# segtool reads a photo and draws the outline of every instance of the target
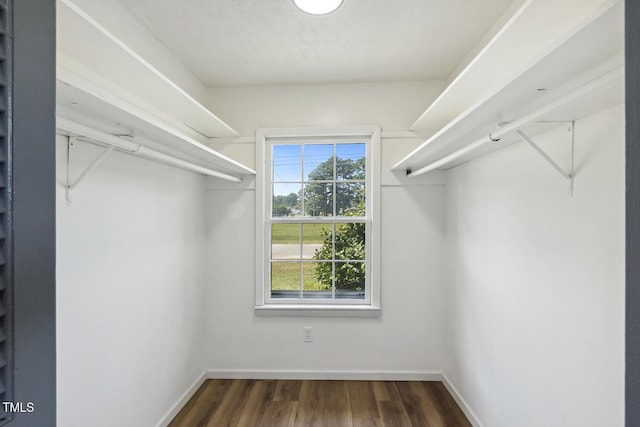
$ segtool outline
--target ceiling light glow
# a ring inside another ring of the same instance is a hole
[[[343,0],[293,0],[294,4],[302,11],[313,15],[322,15],[330,13],[336,10],[342,4]]]

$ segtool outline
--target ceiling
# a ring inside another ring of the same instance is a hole
[[[311,16],[298,11],[291,0],[119,0],[183,65],[208,86],[291,84],[446,79],[509,6],[512,0],[345,0],[340,10],[325,16]]]

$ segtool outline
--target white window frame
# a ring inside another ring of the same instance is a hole
[[[381,310],[380,256],[380,127],[372,125],[324,128],[279,128],[257,129],[256,136],[256,263],[255,309],[257,314],[265,315],[344,316],[377,316]],[[366,143],[366,192],[367,250],[368,256],[366,261],[367,277],[365,300],[308,300],[270,299],[270,263],[271,175],[272,167],[271,148],[273,144],[287,140],[305,143],[311,140],[326,139],[330,144],[340,137],[349,139],[360,138]]]

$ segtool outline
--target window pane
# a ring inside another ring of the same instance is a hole
[[[332,298],[332,262],[306,262],[303,266],[303,298]]]
[[[365,260],[365,223],[347,223],[345,224],[336,224],[335,241],[335,259],[342,260]]]
[[[345,216],[359,216],[363,217],[366,215],[365,206],[365,183],[336,183],[336,215]]]
[[[328,260],[332,260],[332,224],[303,224],[303,240],[302,259]]]
[[[336,180],[364,180],[366,176],[366,148],[365,144],[337,144],[336,149],[337,160],[336,163]]]
[[[286,259],[300,259],[300,224],[272,224],[271,240],[272,242],[271,247],[272,259],[277,259],[281,260]]]
[[[334,145],[314,144],[304,146],[304,171],[305,181],[330,180],[334,180]]]
[[[295,181],[301,181],[302,173],[302,145],[273,145],[273,175],[272,182]]]
[[[299,138],[293,145],[282,141],[271,145],[272,176],[267,178],[267,192],[271,191],[271,205],[266,207],[269,216],[265,225],[271,229],[270,253],[268,258],[270,282],[266,284],[268,296],[275,299],[324,304],[337,303],[333,299],[365,301],[366,271],[367,256],[365,252],[370,236],[366,231],[368,221],[366,209],[368,172],[367,167],[368,144],[361,139],[326,139],[310,138],[303,142]]]
[[[299,195],[301,192],[302,184],[284,183],[273,184],[272,216],[277,217],[295,216],[300,215],[300,210]]]
[[[329,183],[312,183],[304,185],[304,215],[314,217],[333,216],[333,184]]]
[[[271,286],[272,296],[279,291],[299,291],[301,282],[300,272],[301,264],[300,262],[273,262],[271,265]],[[292,297],[298,297],[300,294],[288,295],[281,294],[278,296],[291,298]]]
[[[335,266],[335,278],[336,294],[340,291],[344,294],[356,292],[364,292],[365,286],[365,262],[353,262],[345,263],[337,262]]]

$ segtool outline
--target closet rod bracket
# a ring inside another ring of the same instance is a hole
[[[574,133],[575,123],[573,122],[568,122],[569,126],[568,130],[571,134],[570,143],[570,165],[569,172],[567,172],[543,150],[527,135],[520,129],[516,130],[516,134],[545,160],[568,182],[569,186],[568,191],[568,195],[572,198],[574,190],[574,178],[575,174],[574,170],[575,140],[575,131]]]
[[[114,149],[115,147],[111,145],[105,148],[104,150],[75,180],[71,181],[70,173],[71,157],[72,152],[79,140],[77,136],[68,136],[67,159],[66,200],[68,205],[72,205],[72,191],[94,170],[99,166]]]

